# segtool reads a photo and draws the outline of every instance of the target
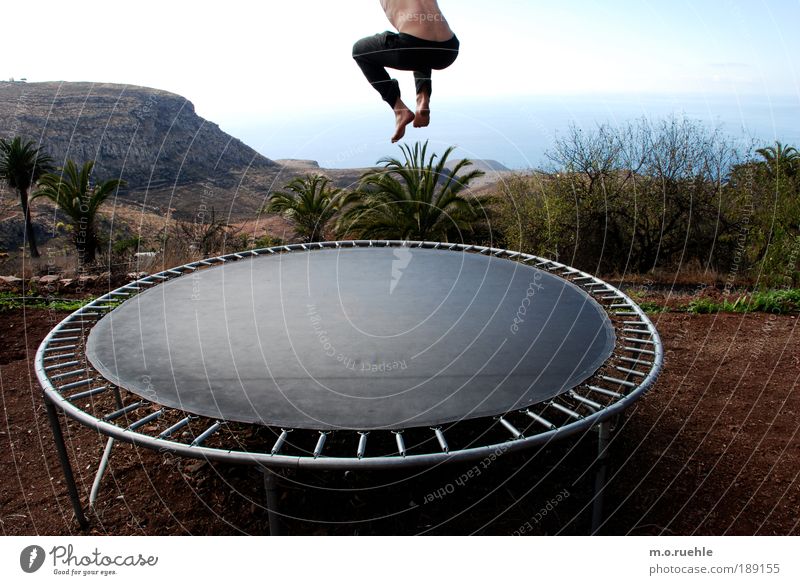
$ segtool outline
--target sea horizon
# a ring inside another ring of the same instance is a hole
[[[777,141],[800,146],[800,96],[773,96],[708,94],[650,95],[597,94],[474,99],[459,101],[447,96],[432,102],[432,123],[426,130],[409,127],[404,143],[427,139],[438,153],[451,145],[458,147],[451,157],[497,161],[512,170],[545,169],[550,165],[545,153],[553,146],[555,139],[573,124],[586,130],[605,124],[619,126],[636,119],[659,120],[673,115],[699,121],[710,128],[719,128],[728,136],[744,145],[753,142],[764,146]],[[340,111],[290,113],[270,119],[253,119],[221,123],[222,128],[270,159],[299,159],[316,161],[324,168],[340,169],[374,166],[381,157],[400,155],[399,148],[388,141],[393,129],[391,113],[379,103]]]

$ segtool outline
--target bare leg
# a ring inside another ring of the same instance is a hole
[[[417,105],[414,123],[414,127],[420,128],[429,126],[430,120],[430,95],[424,92],[417,94]]]
[[[396,131],[391,140],[394,144],[404,137],[407,125],[415,120],[415,115],[405,104],[402,99],[398,98],[393,108],[396,119]]]

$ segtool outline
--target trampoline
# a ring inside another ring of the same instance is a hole
[[[92,504],[115,439],[188,457],[253,464],[266,468],[375,469],[425,465],[481,458],[493,453],[518,450],[600,426],[627,407],[654,383],[664,358],[659,335],[643,311],[624,293],[591,275],[544,258],[489,247],[430,242],[352,241],[281,246],[215,257],[150,275],[106,294],[67,317],[43,341],[36,355],[36,366],[71,499],[79,522],[86,523],[58,418],[58,411],[110,437],[89,499]],[[236,434],[247,428],[259,430],[259,441],[244,444]]]

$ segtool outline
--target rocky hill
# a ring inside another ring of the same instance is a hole
[[[193,104],[185,98],[168,92],[142,87],[116,84],[55,82],[39,83],[0,82],[0,137],[12,137],[18,135],[40,142],[58,164],[69,158],[79,162],[96,159],[96,176],[102,178],[121,177],[127,181],[129,191],[209,181],[220,187],[236,185],[243,170],[263,171],[278,168],[276,164],[196,114]]]

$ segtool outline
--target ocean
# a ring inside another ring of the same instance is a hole
[[[601,123],[620,125],[637,118],[646,117],[655,120],[675,115],[700,121],[709,127],[719,127],[729,136],[744,143],[754,139],[761,147],[777,140],[800,147],[800,96],[763,97],[710,95],[662,96],[605,95],[492,99],[459,101],[447,97],[438,102],[434,93],[431,128],[423,129],[408,128],[405,141],[428,140],[438,152],[451,145],[458,146],[453,158],[493,159],[512,169],[547,168],[547,153],[557,136],[574,124],[589,130]],[[383,156],[401,156],[398,147],[390,144],[389,138],[393,132],[393,119],[390,111],[380,101],[373,105],[342,111],[308,112],[223,124],[222,128],[271,159],[312,159],[327,168],[354,168],[372,166]]]

